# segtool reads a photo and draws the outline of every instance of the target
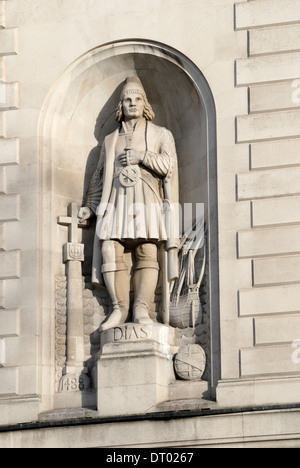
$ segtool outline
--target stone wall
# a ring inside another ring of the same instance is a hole
[[[86,120],[73,122],[70,116],[60,113],[59,132],[55,126],[45,133],[41,131],[56,111],[48,106],[55,89],[58,103],[61,80],[75,79],[72,66],[83,56],[93,57],[93,51],[104,51],[121,43],[139,44],[143,41],[178,51],[178,56],[186,57],[205,78],[215,102],[216,118],[217,166],[218,218],[218,240],[213,247],[219,253],[219,287],[213,298],[219,305],[211,331],[215,360],[220,362],[218,373],[217,405],[221,407],[296,403],[299,399],[300,369],[295,356],[294,340],[300,339],[300,249],[299,245],[300,161],[300,91],[299,42],[300,0],[254,0],[237,3],[233,0],[135,0],[125,1],[71,0],[26,0],[26,8],[17,0],[0,0],[0,425],[37,420],[39,412],[52,410],[56,382],[55,373],[55,279],[66,274],[61,259],[61,247],[66,241],[67,231],[55,223],[71,201],[79,202],[84,186],[84,159],[97,143],[93,136],[93,125],[98,114],[94,99],[80,102],[86,116],[91,105],[94,113]],[[68,135],[72,155],[82,154],[82,160],[74,159],[73,179],[63,160],[64,154],[56,154],[55,164],[51,159],[52,135]],[[103,93],[111,87],[102,76],[104,85],[99,89],[100,103],[111,97]],[[76,92],[84,94],[86,82]],[[66,102],[66,109],[72,109],[72,103]],[[59,188],[60,198],[53,196]]]
[[[19,81],[22,77],[13,71],[18,61],[18,46],[19,38],[17,25],[12,15],[7,12],[8,1],[0,1],[0,173],[0,334],[2,345],[0,364],[0,392],[1,396],[0,409],[2,422],[19,419],[31,420],[38,409],[38,404],[36,384],[37,379],[35,367],[37,360],[37,335],[34,330],[36,313],[32,307],[37,301],[34,270],[34,257],[36,257],[36,232],[34,214],[30,209],[30,192],[34,192],[35,179],[31,177],[24,147],[20,150],[20,143],[22,134],[20,116]]]
[[[219,385],[219,402],[227,404],[242,404],[246,399],[253,404],[266,403],[284,403],[297,401],[299,365],[293,358],[293,343],[300,335],[299,304],[299,267],[300,263],[299,224],[299,165],[300,161],[299,94],[300,77],[299,54],[299,23],[300,17],[298,1],[275,1],[261,0],[237,3],[235,7],[235,30],[247,32],[247,56],[236,59],[235,74],[236,86],[248,91],[248,110],[246,115],[236,115],[236,146],[249,154],[249,169],[237,172],[236,209],[244,210],[246,224],[242,226],[242,219],[237,217],[237,257],[236,268],[244,268],[245,284],[237,286],[237,305],[232,310],[232,331],[221,326],[223,344],[226,349],[226,340],[237,335],[230,347],[231,360],[226,352],[222,353],[223,365],[223,379],[241,378],[240,385],[243,390],[239,398],[236,393],[229,396],[233,382]],[[226,386],[227,390],[225,400],[222,391]],[[236,366],[231,365],[236,359]]]

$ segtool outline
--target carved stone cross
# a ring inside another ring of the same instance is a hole
[[[79,238],[79,228],[87,227],[87,223],[80,224],[77,216],[78,208],[76,203],[71,203],[68,207],[68,216],[62,216],[58,217],[58,224],[68,227],[68,243],[63,246],[64,260],[66,264],[67,284],[67,326],[66,347],[67,357],[66,364],[60,384],[60,392],[69,392],[83,390],[88,386],[88,379],[85,375],[88,370],[83,368],[84,364],[84,335],[83,312],[83,284],[81,264],[84,260],[84,244],[78,242]]]
[[[78,210],[77,203],[71,203],[68,207],[68,216],[65,217],[61,216],[58,219],[58,224],[65,226],[68,226],[68,243],[64,247],[64,262],[73,261],[84,261],[84,248],[83,244],[78,243],[78,234],[79,232],[78,228],[83,228],[87,226],[87,222],[80,224],[77,216]]]
[[[75,203],[71,203],[68,207],[68,216],[60,216],[58,219],[58,224],[69,227],[68,240],[68,242],[73,243],[78,243],[78,228],[83,228],[87,226],[86,222],[82,224],[80,224],[77,216],[78,210],[77,204]]]

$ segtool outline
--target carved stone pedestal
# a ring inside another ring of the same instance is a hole
[[[157,324],[145,325],[127,324],[101,333],[102,348],[97,365],[97,388],[98,412],[102,417],[145,413],[155,411],[155,407],[168,399],[169,391],[169,384],[175,380],[173,365],[173,355],[177,349],[173,347],[174,339],[173,329],[163,325]]]

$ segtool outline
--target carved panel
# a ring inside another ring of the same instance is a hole
[[[55,355],[56,385],[57,390],[62,375],[62,371],[65,365],[66,361],[66,334],[67,312],[67,279],[65,275],[61,277],[57,277],[55,281],[55,300],[56,320],[55,327],[56,331],[55,340]]]

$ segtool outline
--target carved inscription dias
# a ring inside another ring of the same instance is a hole
[[[132,341],[143,340],[148,338],[149,331],[148,331],[147,327],[143,326],[133,325],[129,325],[127,326],[121,327],[117,327],[113,329],[113,334],[114,342],[121,342]]]
[[[174,330],[169,327],[159,324],[142,325],[138,324],[129,323],[101,332],[101,347],[108,343],[122,343],[139,342],[143,341],[150,340],[165,344],[169,344],[174,342]]]

